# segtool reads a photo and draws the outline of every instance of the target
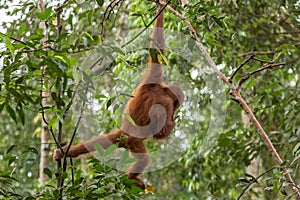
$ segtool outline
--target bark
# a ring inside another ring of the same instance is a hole
[[[50,153],[49,141],[50,137],[50,132],[48,127],[45,121],[43,119],[41,124],[42,128],[41,137],[41,144],[40,157],[39,172],[39,176],[41,184],[45,183],[45,182],[48,178],[44,172],[44,168],[48,168],[50,159],[49,153]],[[41,91],[41,94],[43,98],[41,102],[41,106],[44,107],[48,104],[49,98],[49,92],[47,91]],[[45,21],[41,21],[39,25],[39,27],[43,29],[44,31],[44,35],[45,35],[41,42],[44,47],[46,46],[47,37],[46,30]],[[45,10],[45,6],[43,0],[39,0],[38,3],[38,8],[40,12],[44,12]],[[44,74],[47,67],[48,66],[42,66],[41,68],[42,76],[41,80],[42,88],[44,88],[44,78],[43,74]],[[49,121],[49,117],[48,115],[43,113],[44,114],[43,118],[47,121]]]
[[[50,132],[48,127],[46,123],[42,120],[42,124],[41,141],[40,159],[39,170],[39,176],[41,184],[44,184],[47,179],[48,181],[48,176],[44,173],[44,169],[47,168],[48,168],[50,159],[49,153],[50,155],[50,147],[49,143],[50,137]],[[48,104],[48,102],[49,92],[43,91],[45,92],[42,92],[43,97],[42,104],[44,106]],[[49,116],[47,115],[46,114],[45,118],[48,122],[49,120]]]

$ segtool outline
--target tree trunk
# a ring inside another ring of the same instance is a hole
[[[41,145],[40,158],[39,173],[40,183],[43,184],[48,178],[44,172],[44,168],[48,168],[49,164],[49,162],[50,156],[49,158],[50,147],[49,145],[50,133],[49,129],[46,123],[47,122],[49,121],[49,115],[43,112],[42,121]],[[42,92],[41,93],[42,98],[41,105],[43,109],[48,103],[50,95],[48,91],[45,91],[44,84],[45,80],[44,79],[45,69],[46,71],[47,66],[42,66],[41,69],[42,76],[41,79]],[[40,28],[44,30],[44,35],[45,35],[41,42],[43,46],[46,46],[47,36],[46,30],[45,21],[41,21],[39,25]],[[39,0],[38,3],[38,8],[40,12],[44,12],[45,10],[45,6],[43,0]]]
[[[46,183],[45,182],[48,178],[44,172],[44,169],[49,167],[49,159],[50,147],[49,143],[50,135],[49,129],[46,123],[42,119],[42,126],[41,141],[40,160],[39,169],[39,173],[40,183],[42,184]],[[47,105],[48,102],[49,92],[42,92],[43,97],[42,104],[43,106]],[[49,116],[45,114],[45,118],[48,122],[49,120]]]

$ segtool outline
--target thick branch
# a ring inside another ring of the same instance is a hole
[[[277,165],[281,165],[283,162],[277,151],[273,145],[267,134],[264,130],[260,124],[252,111],[240,94],[238,90],[234,90],[233,96],[234,95],[236,100],[241,106],[248,116],[260,135],[260,136],[264,142],[276,163]],[[298,200],[300,199],[300,192],[290,174],[287,168],[283,168],[284,175],[291,188],[295,194],[295,199]]]

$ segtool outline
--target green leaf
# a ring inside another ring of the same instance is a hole
[[[129,114],[125,113],[123,113],[125,117],[130,123],[131,124],[135,126],[136,126],[136,124],[134,120],[133,120]]]
[[[14,52],[15,48],[14,47],[8,38],[5,40],[5,43],[7,47],[10,51],[13,57],[14,57]]]
[[[112,104],[116,98],[117,97],[113,97],[109,99],[106,104],[106,109],[108,109]]]
[[[22,152],[25,153],[29,152],[39,155],[39,151],[35,148],[30,146],[25,146],[25,150]]]
[[[19,27],[18,33],[21,37],[22,36],[26,30],[27,26],[26,23],[22,23],[24,24],[21,24],[20,29]]]
[[[50,17],[52,11],[52,7],[48,7],[45,11],[46,12],[37,12],[37,14],[36,15],[39,20],[45,20]]]
[[[99,36],[97,36],[96,40],[97,38],[96,42],[97,40],[97,45],[100,45],[102,42],[102,38],[99,34]]]
[[[154,60],[156,57],[156,50],[152,48],[150,48],[149,51],[150,57]]]
[[[56,124],[58,117],[57,115],[54,115],[50,120],[48,124],[49,129],[50,127],[54,127]]]
[[[108,156],[112,155],[113,152],[118,148],[117,145],[112,145],[108,147],[105,152],[105,155]]]
[[[121,48],[122,47],[116,46],[112,46],[113,51],[119,53],[123,55],[125,55],[125,54]]]
[[[123,178],[122,179],[122,183],[129,188],[135,183],[136,183],[136,180],[134,179],[128,179],[127,176]]]
[[[94,146],[95,149],[100,155],[101,156],[103,157],[104,155],[104,150],[103,146],[97,143],[95,143]]]
[[[213,20],[221,27],[223,28],[223,24],[221,20],[217,17],[216,16],[212,16]]]
[[[53,194],[52,194],[55,199],[58,199],[59,197],[59,190],[55,189],[53,192]],[[61,178],[63,178],[62,176]]]
[[[63,32],[65,33],[63,33],[56,39],[56,43],[62,42],[60,41],[67,39],[65,38],[69,38],[69,33]]]
[[[9,147],[6,152],[6,155],[10,153],[17,145],[13,145]]]
[[[94,40],[91,34],[87,32],[84,32],[85,35],[89,37],[88,38],[92,41]]]
[[[103,94],[96,94],[95,93],[94,98],[98,99],[103,98],[108,98]]]
[[[104,2],[104,0],[96,0],[97,3],[100,7],[103,6]]]
[[[131,188],[127,190],[130,194],[137,195],[138,196],[140,192],[142,192],[144,191],[140,188],[136,186],[132,186]]]
[[[167,65],[169,65],[168,62],[167,58],[162,54],[159,54],[158,57],[159,63]]]
[[[50,169],[48,168],[44,168],[43,172],[51,179],[52,179],[52,173]]]
[[[8,180],[16,181],[16,182],[21,182],[17,179],[11,176],[8,175],[0,175],[0,179],[2,181],[3,179],[8,179]],[[2,179],[2,180],[1,179]],[[1,189],[2,189],[2,188]],[[0,191],[1,191],[1,190]]]
[[[4,40],[5,43],[7,48],[8,48],[14,58],[14,54],[15,48],[12,44],[9,37],[6,35],[2,33],[0,33],[0,37]]]
[[[39,20],[45,20],[45,14],[42,12],[37,12],[36,15]]]
[[[7,103],[6,106],[6,110],[9,114],[11,118],[15,121],[16,124],[17,122],[17,120],[15,112],[12,108],[13,107],[10,107]]]
[[[27,39],[34,40],[38,40],[42,39],[43,36],[42,35],[34,34],[33,34],[29,36],[28,35]],[[28,42],[26,43],[29,45],[30,45]]]
[[[89,10],[87,17],[88,15],[88,20],[89,24],[92,24],[93,20],[93,15],[94,13],[92,9],[90,12]],[[93,39],[92,38],[92,40],[93,40]]]
[[[1,105],[0,103],[0,113],[1,113],[6,103],[2,103]]]
[[[9,165],[16,161],[17,159],[17,157],[15,156],[8,156],[4,159],[7,160]]]
[[[249,183],[249,180],[245,179],[247,178],[242,177],[237,179],[241,182],[248,183]]]
[[[121,159],[122,163],[126,163],[125,162],[129,157],[129,152],[130,151],[126,150],[124,151],[123,151]]]
[[[22,124],[25,125],[25,116],[24,112],[22,108],[17,108],[17,112],[20,118]]]
[[[188,47],[192,52],[193,50],[193,49],[196,43],[196,41],[192,36],[191,38],[189,38],[188,43]]]
[[[45,16],[44,14],[45,18],[49,18],[52,12],[52,7],[48,7],[45,11]]]
[[[256,84],[256,80],[255,79],[252,79],[248,80],[248,82],[244,85],[249,88],[253,88]]]
[[[136,162],[138,159],[136,158],[128,158],[125,162],[125,163],[129,163],[128,164]]]

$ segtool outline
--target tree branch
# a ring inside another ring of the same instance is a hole
[[[262,55],[271,55],[281,51],[282,50],[275,50],[273,51],[261,52],[253,51],[255,52],[250,52],[242,53],[237,56],[241,57],[249,56]]]
[[[250,72],[241,79],[238,84],[237,90],[240,90],[241,87],[243,83],[244,83],[253,75],[264,70],[269,69],[275,67],[286,65],[286,63],[284,62],[280,63],[278,63],[270,64],[268,63],[264,64],[259,68],[255,70]]]
[[[109,19],[111,14],[112,14],[116,6],[118,6],[121,1],[123,4],[124,0],[117,0],[117,3],[116,1],[115,3],[116,0],[112,0],[107,7],[107,8],[104,13],[103,16],[103,17],[100,23],[101,27],[100,35],[103,35],[104,33],[104,21]]]
[[[56,26],[57,32],[57,37],[59,37],[61,35],[62,31],[62,22],[61,13],[62,15],[64,5],[66,4],[68,0],[65,0],[62,6],[61,7],[59,3],[58,6],[55,10],[56,12],[57,28]],[[59,183],[57,187],[58,190],[59,188],[59,199],[62,199],[63,195],[64,178],[60,175],[62,174],[58,172],[59,173],[57,179],[57,180]],[[62,142],[62,134],[63,136],[62,129],[63,125],[61,121],[59,119],[58,124],[58,142],[57,146],[60,146]],[[59,82],[57,90],[57,94],[59,98],[62,98],[62,90],[60,82],[61,82],[61,78],[58,78],[58,82]],[[62,162],[61,164],[61,159],[57,160],[57,170],[61,169],[62,165],[66,168],[67,164],[68,163],[64,160],[63,164]],[[60,110],[62,109],[62,106],[60,102],[58,101],[56,104],[57,109]]]
[[[234,72],[230,77],[229,80],[229,82],[233,82],[232,81],[234,77],[242,67],[246,64],[252,59],[254,58],[254,55],[251,55],[250,57],[243,61],[244,62],[240,64],[240,65]]]
[[[170,0],[166,3],[164,3],[162,8],[151,21],[151,22],[146,25],[140,32],[127,42],[124,44],[120,46],[123,48],[125,47],[135,40],[144,32],[153,24],[160,14],[164,11],[167,6],[171,1],[172,0]]]
[[[251,180],[250,181],[247,185],[243,190],[239,196],[237,200],[240,200],[241,198],[246,192],[252,184],[257,183],[258,183],[258,179],[259,179],[268,173],[274,170],[275,169],[283,169],[286,167],[276,166],[278,167],[273,167],[270,169],[264,172],[258,176]]]
[[[97,45],[88,47],[84,49],[80,49],[75,51],[76,50],[69,51],[71,50],[64,50],[56,49],[52,47],[48,44],[45,43],[42,48],[33,48],[29,46],[28,46],[26,42],[18,39],[14,37],[10,36],[8,36],[10,39],[20,43],[27,46],[28,47],[33,49],[31,49],[19,51],[16,52],[21,53],[31,53],[43,50],[45,50],[49,49],[55,52],[60,53],[74,53],[72,54],[80,53],[84,52],[89,51],[97,47],[99,46]],[[68,49],[67,47],[66,49]]]

